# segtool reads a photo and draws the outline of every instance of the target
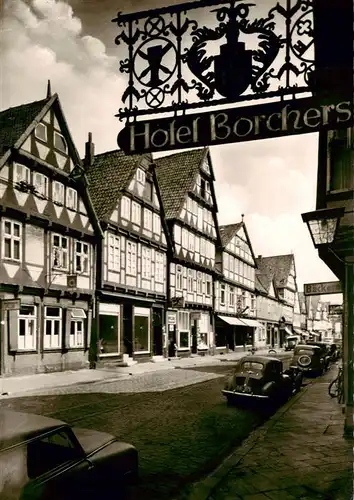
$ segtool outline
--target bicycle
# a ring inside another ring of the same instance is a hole
[[[344,381],[343,368],[339,365],[337,377],[330,383],[328,388],[328,392],[331,398],[336,398],[338,399],[338,403],[340,404],[344,403]]]

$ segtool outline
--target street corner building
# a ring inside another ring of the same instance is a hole
[[[86,188],[86,179],[80,158],[72,140],[57,94],[51,95],[49,83],[46,99],[8,109],[0,113],[0,271],[1,341],[0,374],[5,375],[25,374],[83,368],[87,363],[95,289],[95,266],[97,237],[100,231]]]
[[[99,241],[97,257],[97,281],[96,285],[97,307],[94,330],[97,348],[96,361],[104,365],[140,361],[163,356],[165,323],[165,306],[167,298],[167,255],[170,242],[154,166],[150,155],[127,156],[120,149],[95,155],[91,134],[89,135],[84,162],[88,178],[90,195],[103,232],[103,239]]]
[[[214,343],[214,282],[217,274],[216,263],[216,247],[220,245],[220,237],[217,218],[218,211],[214,187],[215,178],[208,148],[202,148],[158,158],[155,160],[157,177],[169,233],[173,242],[169,262],[168,276],[167,333],[165,343],[168,357],[195,354],[203,355],[210,352]]]

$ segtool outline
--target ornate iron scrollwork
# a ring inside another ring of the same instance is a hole
[[[279,2],[262,18],[256,18],[256,4],[238,0],[202,0],[195,2],[131,14],[119,14],[115,21],[121,30],[116,39],[116,45],[126,44],[129,55],[120,61],[120,71],[128,75],[128,84],[122,96],[123,107],[117,115],[122,119],[163,112],[168,112],[271,97],[289,94],[293,96],[311,91],[311,74],[314,70],[312,0],[283,0],[283,6]],[[201,11],[205,22],[202,26],[200,17]]]

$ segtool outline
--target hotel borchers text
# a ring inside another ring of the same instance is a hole
[[[144,121],[137,121],[128,125],[118,134],[118,146],[128,154],[133,154],[190,148],[201,146],[241,142],[282,136],[315,132],[325,129],[330,130],[348,127],[353,123],[353,104],[351,100],[316,105],[313,98],[306,98],[225,110]]]

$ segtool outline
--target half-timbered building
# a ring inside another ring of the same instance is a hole
[[[79,368],[86,366],[89,348],[95,283],[95,243],[100,234],[100,229],[86,189],[86,181],[80,158],[71,137],[57,94],[50,96],[50,84],[48,84],[47,99],[11,108],[0,113],[0,257],[1,347],[0,369],[2,374],[36,373]]]
[[[95,155],[91,135],[86,146],[85,164],[89,182],[89,191],[104,234],[104,238],[98,252],[97,267],[98,321],[96,327],[96,332],[99,343],[98,356],[106,362],[122,359],[140,360],[147,357],[163,355],[164,310],[166,301],[166,268],[168,244],[168,234],[163,213],[158,185],[150,155],[140,156],[129,156],[118,150]]]
[[[287,336],[293,333],[293,321],[295,301],[295,296],[297,292],[295,261],[294,254],[287,254],[285,255],[265,257],[259,255],[256,261],[260,277],[262,282],[267,282],[271,281],[274,287],[276,296],[281,306],[279,313],[278,321],[274,322],[274,317],[271,322],[267,322],[267,340],[271,340],[269,344],[282,347]]]
[[[168,341],[166,346],[170,356],[175,354],[186,355],[190,353],[207,353],[213,343],[213,277],[215,273],[215,258],[216,246],[220,242],[217,219],[217,206],[214,188],[214,176],[209,149],[204,148],[162,157],[155,160],[157,176],[167,222],[174,245],[174,252],[169,261],[168,274],[169,308],[167,314]]]
[[[216,258],[216,267],[220,274],[215,283],[215,345],[218,350],[243,348],[246,343],[254,343],[255,330],[262,327],[256,320],[255,271],[256,267],[255,258],[245,223],[243,219],[238,223],[220,226],[221,244],[217,249]]]

